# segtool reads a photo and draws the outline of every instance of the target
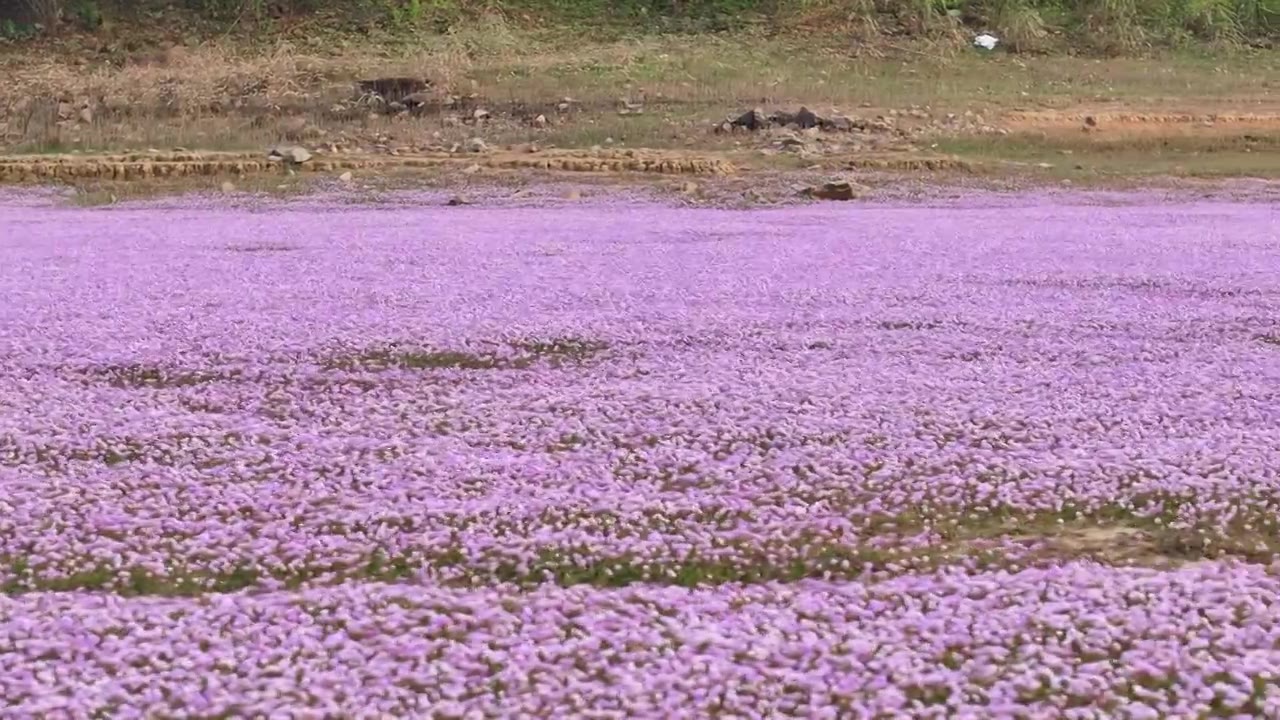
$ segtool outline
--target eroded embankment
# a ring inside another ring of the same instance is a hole
[[[443,153],[400,156],[358,154],[318,156],[296,167],[299,172],[338,172],[358,169],[401,170],[478,167],[482,168],[576,172],[632,172],[671,175],[727,175],[735,172],[734,165],[721,157],[656,151],[622,150],[610,152],[549,151],[526,154],[488,154],[462,155]],[[137,180],[281,172],[280,164],[258,153],[175,151],[90,155],[47,155],[0,157],[0,182],[31,182],[84,179]]]

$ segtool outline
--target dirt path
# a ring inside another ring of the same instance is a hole
[[[1086,105],[1064,110],[1016,111],[1007,113],[999,119],[999,126],[1011,132],[1074,133],[1083,132],[1105,133],[1108,138],[1133,138],[1184,137],[1189,134],[1198,134],[1206,137],[1271,133],[1280,133],[1280,107],[1255,108],[1249,111],[1234,109],[1204,107],[1183,111],[1145,111],[1120,103],[1096,105]]]

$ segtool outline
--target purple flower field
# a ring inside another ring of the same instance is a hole
[[[729,212],[621,202],[537,207],[362,206],[338,201],[253,208],[195,202],[92,210],[0,200],[0,698],[0,718],[186,717],[355,718],[1197,718],[1280,718],[1280,457],[1280,215],[1269,204],[1225,201],[1100,203],[1026,195],[1014,202],[972,198],[942,206],[849,204]]]

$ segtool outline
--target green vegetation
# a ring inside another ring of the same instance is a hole
[[[608,349],[608,343],[580,338],[563,337],[544,340],[533,339],[507,343],[514,354],[501,354],[491,351],[471,352],[442,349],[410,349],[394,346],[371,349],[355,355],[345,355],[326,359],[326,368],[346,370],[395,368],[417,370],[444,369],[480,370],[501,369],[524,369],[541,360],[556,366],[587,361],[593,356]]]
[[[1280,0],[343,0],[0,0],[0,34],[12,40],[68,26],[90,31],[117,21],[161,23],[166,19],[205,23],[209,32],[283,28],[304,19],[308,25],[363,30],[448,32],[486,17],[498,17],[509,23],[537,27],[568,26],[597,33],[714,32],[758,28],[770,32],[827,30],[849,32],[861,40],[915,36],[942,36],[963,31],[991,31],[1001,37],[1005,48],[1014,52],[1036,52],[1068,47],[1106,53],[1128,53],[1155,47],[1194,43],[1270,45],[1280,34]]]
[[[396,582],[429,572],[438,583],[469,588],[482,581],[533,585],[549,581],[564,586],[624,587],[641,582],[692,588],[729,583],[793,582],[809,578],[855,579],[877,574],[882,578],[906,572],[927,572],[965,558],[976,570],[1013,570],[1086,557],[1113,565],[1168,568],[1202,560],[1230,558],[1262,564],[1274,561],[1280,548],[1280,537],[1265,517],[1238,518],[1224,527],[1178,527],[1176,498],[1171,504],[1158,516],[1141,516],[1126,508],[1108,506],[1084,513],[1072,508],[1023,517],[1001,512],[976,520],[946,511],[927,520],[916,516],[885,517],[865,531],[882,542],[806,535],[779,541],[763,549],[726,543],[714,554],[647,560],[629,555],[593,558],[585,548],[571,545],[541,547],[530,561],[497,558],[486,567],[473,566],[462,546],[447,545],[424,552],[390,553],[381,548],[349,561],[312,561],[266,568],[247,558],[228,571],[212,572],[174,560],[161,575],[140,567],[113,568],[86,557],[82,571],[61,575],[19,556],[0,558],[11,567],[9,582],[0,585],[0,596],[40,591],[113,591],[122,595],[190,596],[241,591],[270,578],[288,589],[353,580]],[[937,537],[926,547],[904,548],[882,540],[916,535],[927,530]],[[331,531],[338,533],[351,529],[336,524]]]

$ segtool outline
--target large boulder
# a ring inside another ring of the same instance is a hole
[[[794,121],[801,129],[806,129],[818,127],[823,122],[817,115],[806,107],[802,106],[795,116]]]
[[[766,117],[761,109],[757,108],[746,112],[729,122],[734,127],[738,127],[753,131],[764,129],[770,126],[770,120]]]

